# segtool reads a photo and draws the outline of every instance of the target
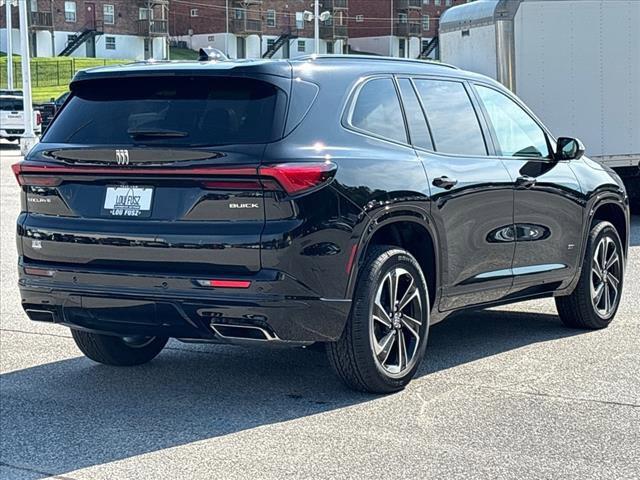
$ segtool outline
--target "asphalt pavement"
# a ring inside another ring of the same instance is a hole
[[[616,321],[606,330],[591,333],[563,328],[551,300],[529,302],[502,308],[457,315],[432,328],[427,355],[415,379],[404,392],[388,396],[374,396],[347,391],[333,374],[323,353],[310,350],[245,349],[240,347],[184,344],[174,341],[152,363],[132,369],[101,366],[81,356],[65,327],[30,322],[21,310],[16,271],[15,218],[19,211],[18,188],[9,166],[20,158],[16,148],[0,143],[0,276],[0,479],[115,479],[374,478],[378,479],[433,478],[487,478],[638,479],[640,473],[640,215],[633,218],[632,244],[623,302]]]

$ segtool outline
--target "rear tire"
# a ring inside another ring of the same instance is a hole
[[[617,231],[611,223],[602,221],[592,227],[589,237],[581,274],[578,285],[571,295],[556,298],[557,310],[561,320],[566,326],[583,329],[599,329],[606,328],[614,318],[618,310],[623,289],[624,273],[624,255],[621,241]]]
[[[72,336],[76,344],[85,356],[98,363],[115,366],[129,366],[140,365],[149,362],[160,353],[168,341],[167,337],[122,337],[89,333],[81,330],[71,329]]]
[[[338,341],[327,343],[328,358],[335,372],[352,389],[373,393],[391,393],[403,389],[414,376],[424,356],[427,341],[430,308],[427,284],[420,266],[414,257],[405,250],[390,246],[375,246],[369,251],[361,271],[354,294],[352,310],[342,335]]]

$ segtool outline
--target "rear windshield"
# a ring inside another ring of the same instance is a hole
[[[278,139],[282,132],[285,95],[281,90],[270,84],[253,79],[235,78],[186,77],[159,78],[110,79],[84,82],[74,86],[71,98],[42,138],[44,142],[55,143],[118,145],[153,145],[200,146],[246,143],[265,143]]]
[[[23,100],[19,98],[0,98],[0,111],[23,111]]]

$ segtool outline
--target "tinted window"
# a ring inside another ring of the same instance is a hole
[[[23,111],[23,100],[20,98],[0,98],[0,111]]]
[[[486,155],[487,153],[482,132],[473,106],[463,84],[458,82],[433,80],[416,80],[416,84],[419,94],[423,101],[436,150],[445,153],[468,155]]]
[[[201,145],[214,145],[238,143],[260,143],[275,140],[278,135],[275,131],[274,122],[278,122],[277,115],[277,104],[284,94],[273,85],[250,79],[174,77],[162,78],[110,79],[81,83],[73,89],[72,96],[43,138],[44,142],[90,144]]]
[[[493,89],[481,86],[476,87],[484,105],[497,137],[502,156],[529,157],[549,157],[549,150],[545,133],[531,117],[518,105],[505,95]]]
[[[407,142],[405,127],[400,104],[394,84],[390,78],[372,80],[366,83],[360,91],[351,118],[351,124],[355,127],[381,137],[401,142]]]
[[[409,79],[400,79],[399,82],[408,125],[412,144],[418,147],[429,149],[433,149],[430,133],[429,133],[425,117],[421,107],[416,93]]]

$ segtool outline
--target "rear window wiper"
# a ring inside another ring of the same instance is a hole
[[[133,138],[180,138],[187,137],[189,134],[183,131],[160,129],[130,129],[126,132]]]

